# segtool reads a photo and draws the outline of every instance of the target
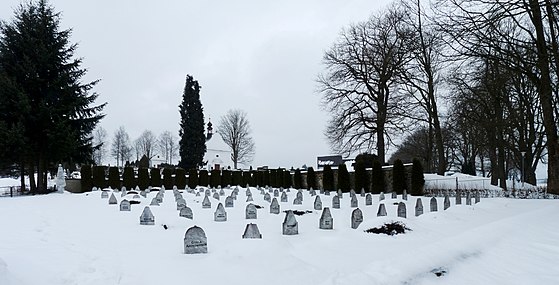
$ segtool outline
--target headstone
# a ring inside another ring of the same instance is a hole
[[[408,197],[407,190],[405,189],[403,190],[402,199],[407,201]]]
[[[271,202],[271,197],[269,193],[265,193],[264,198],[265,201],[270,202]]]
[[[367,193],[365,197],[365,205],[367,206],[372,205],[372,195],[369,193]]]
[[[455,197],[456,199],[455,204],[457,205],[461,205],[462,195],[461,191],[459,190],[457,190],[456,193],[456,197]]]
[[[196,192],[195,196],[197,197],[201,196],[200,193],[201,192]]]
[[[274,197],[272,200],[270,207],[270,213],[273,214],[279,214],[280,210],[280,206],[276,198]]]
[[[332,201],[332,208],[336,209],[340,209],[340,200],[338,195],[334,195],[336,196],[333,196]]]
[[[284,192],[282,192],[281,197],[281,202],[288,202],[287,194]]]
[[[193,214],[192,209],[186,206],[182,208],[181,207],[179,214],[180,217],[184,217],[189,219],[193,219]]]
[[[111,193],[111,195],[109,199],[109,205],[116,205],[118,202],[115,196],[114,197],[114,193]]]
[[[444,210],[448,209],[450,206],[450,199],[448,193],[445,193],[444,198]]]
[[[257,209],[255,205],[251,203],[246,206],[245,213],[246,219],[257,219]]]
[[[381,201],[385,200],[385,197],[384,192],[381,192],[379,196],[379,201]]]
[[[56,188],[58,193],[63,193],[65,190],[66,183],[65,180],[65,175],[64,170],[61,164],[59,164],[57,171],[56,184]]]
[[[151,202],[150,205],[151,206],[158,206],[160,205],[157,199],[157,198],[154,197]]]
[[[303,193],[301,192],[297,192],[296,197],[296,199],[300,199],[298,200],[303,201]]]
[[[293,201],[293,205],[300,205],[302,204],[302,200],[299,198],[295,198]]]
[[[217,193],[214,193],[213,198],[219,201],[220,200],[220,196],[219,193],[215,192]]]
[[[319,229],[333,229],[333,219],[329,208],[327,207],[325,207],[322,212],[321,219],[320,217],[319,224]]]
[[[227,221],[227,214],[222,203],[219,203],[214,214],[214,221],[218,222],[222,222]]]
[[[363,188],[361,188],[360,196],[363,197],[365,197],[366,196],[365,189]]]
[[[141,196],[145,198],[147,198],[147,195],[145,191],[143,189],[140,193]]]
[[[310,190],[310,194],[311,196],[315,196],[316,195],[316,191],[314,190]]]
[[[476,204],[480,202],[480,195],[479,190],[476,190],[475,193],[475,202]]]
[[[192,254],[207,253],[207,238],[204,231],[200,228],[196,226],[193,226],[186,231],[184,241],[184,250],[185,254]]]
[[[140,224],[143,225],[154,225],[155,223],[155,218],[150,209],[149,206],[146,206],[143,211],[140,217]]]
[[[250,189],[248,189],[245,191],[245,195],[248,196],[252,196],[252,193]]]
[[[133,199],[140,199],[140,195],[137,195],[137,194],[133,196]]]
[[[337,191],[337,194],[340,199],[343,199],[343,194],[341,190],[341,189]]]
[[[230,195],[235,201],[237,198],[238,193],[233,191]]]
[[[253,197],[251,196],[247,196],[246,202],[252,202],[253,201]]]
[[[383,216],[387,216],[387,214],[385,206],[382,202],[380,205],[379,203],[379,207],[377,213],[377,217]]]
[[[355,196],[356,194],[355,190],[353,189],[351,189],[350,192],[350,196]]]
[[[101,198],[105,199],[109,197],[108,195],[108,191],[101,191]]]
[[[176,202],[177,204],[177,210],[179,210],[185,207],[186,207],[186,200],[182,198],[181,198]]]
[[[275,197],[279,197],[279,192],[277,189],[273,191],[273,196]]]
[[[358,206],[358,201],[356,196],[354,195],[351,196],[351,201],[350,203],[352,208],[357,208]]]
[[[242,236],[243,239],[261,239],[262,237],[262,235],[259,230],[256,224],[254,224],[250,223],[249,225],[248,223]]]
[[[430,200],[430,212],[436,212],[438,209],[437,205],[437,201],[436,197],[432,197]]]
[[[207,196],[210,196],[211,195],[211,191],[208,189],[206,189],[204,193],[206,197]]]
[[[211,203],[208,197],[209,196],[205,196],[203,201],[202,204],[202,208],[211,208]]]
[[[391,198],[393,199],[397,199],[397,194],[394,190],[391,194]]]
[[[220,189],[219,194],[221,196],[225,196],[225,191],[222,189]]]
[[[121,201],[120,206],[120,211],[129,211],[131,210],[130,203],[128,200],[125,199]]]
[[[415,208],[415,215],[416,217],[422,215],[424,211],[423,210],[422,200],[421,198],[417,198]]]
[[[283,235],[297,235],[298,233],[298,223],[294,214],[292,210],[289,210],[286,214],[283,224],[282,223],[283,229]]]
[[[357,229],[359,226],[363,221],[363,215],[362,211],[358,208],[354,210],[353,211],[351,217],[351,225],[352,229]],[[385,204],[380,204],[383,205]]]
[[[314,209],[317,210],[322,210],[322,203],[320,198],[321,197],[317,195],[314,202]]]
[[[324,195],[329,196],[330,196],[330,191],[326,190],[324,190]]]
[[[399,202],[398,204],[397,213],[398,217],[405,218],[406,218],[406,204],[402,202]]]
[[[121,189],[121,197],[123,197],[127,195],[127,192],[126,187],[123,186]]]
[[[471,199],[471,195],[470,191],[467,191],[466,194],[466,205],[471,205],[472,203]]]
[[[92,186],[92,191],[98,191],[98,188],[94,186],[93,188]]]

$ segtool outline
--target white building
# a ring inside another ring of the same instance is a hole
[[[210,171],[213,169],[233,169],[233,162],[231,159],[231,152],[230,148],[223,140],[220,135],[216,134],[214,136],[213,130],[212,123],[208,122],[207,126],[206,147],[206,152],[204,156],[204,168]]]

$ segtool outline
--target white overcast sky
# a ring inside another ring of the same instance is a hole
[[[366,20],[371,14],[388,5],[388,0],[374,0],[248,1],[187,1],[97,0],[93,1],[51,0],[51,4],[62,13],[62,28],[73,28],[71,42],[80,44],[75,55],[84,59],[82,66],[88,69],[86,80],[102,79],[94,90],[99,94],[98,103],[108,102],[101,125],[108,131],[110,140],[118,127],[124,126],[133,141],[145,130],[152,130],[157,136],[166,129],[178,135],[179,119],[178,106],[181,102],[186,74],[191,74],[202,85],[201,96],[206,122],[210,117],[215,126],[227,110],[237,108],[247,112],[256,146],[256,155],[252,166],[291,167],[314,166],[318,155],[331,154],[330,149],[323,135],[328,115],[320,106],[320,96],[317,92],[316,76],[324,69],[321,62],[324,51],[333,44],[342,28],[352,23]],[[10,21],[20,0],[1,0],[0,5],[0,19]]]

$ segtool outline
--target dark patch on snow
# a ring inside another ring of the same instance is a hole
[[[169,229],[167,228],[169,227],[165,224],[162,225],[165,230]]]
[[[265,207],[255,204],[254,206],[258,209],[262,209]]]
[[[131,194],[135,195],[133,194],[138,194],[138,192],[134,191],[129,191],[128,190],[127,195]]]
[[[365,232],[369,233],[382,234],[386,234],[391,236],[399,234],[403,234],[407,231],[411,231],[411,229],[407,227],[404,223],[398,221],[390,223],[387,223],[380,227],[373,228],[365,230]]]
[[[298,216],[301,216],[305,214],[312,213],[312,211],[307,210],[305,211],[293,210],[293,213]],[[286,211],[282,211],[285,213],[286,213],[290,210],[284,210]]]
[[[443,267],[438,267],[440,268],[436,268],[432,270],[431,269],[431,273],[435,274],[438,278],[439,277],[443,276],[448,273],[448,270],[447,269]]]
[[[141,202],[140,201],[132,200],[130,202],[131,205],[136,204],[140,204]]]

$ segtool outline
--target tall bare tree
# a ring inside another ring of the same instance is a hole
[[[136,144],[137,151],[140,155],[141,156],[145,155],[148,159],[149,161],[149,165],[151,165],[151,160],[156,154],[157,139],[153,132],[148,130],[145,130],[136,140],[135,146]]]
[[[111,155],[116,159],[117,167],[124,165],[125,161],[129,160],[131,156],[131,151],[132,149],[130,145],[130,141],[129,136],[123,126],[122,126],[115,132],[112,144]]]
[[[100,165],[102,164],[107,152],[107,132],[103,127],[99,126],[94,130],[93,134],[93,138],[92,142],[93,146],[93,151],[92,156],[93,160],[96,165]]]
[[[177,142],[178,138],[169,131],[164,131],[160,136],[158,142],[159,151],[165,158],[166,163],[172,164],[172,161],[174,157],[176,157],[178,150],[178,146]]]
[[[246,112],[236,109],[227,111],[227,114],[221,117],[220,122],[217,128],[217,132],[223,140],[231,149],[231,159],[234,164],[234,168],[237,168],[239,163],[243,164],[251,162],[255,153],[255,145],[252,137],[250,136],[251,130]]]
[[[368,152],[376,148],[380,162],[385,162],[387,142],[391,142],[391,135],[403,130],[405,126],[405,119],[409,114],[407,99],[399,90],[405,66],[409,58],[411,34],[404,22],[405,14],[399,9],[392,7],[385,12],[372,16],[368,21],[355,24],[343,30],[339,39],[330,50],[325,53],[323,60],[327,71],[318,77],[319,89],[322,94],[325,109],[330,112],[331,117],[325,133],[334,151],[347,155],[356,152]]]

